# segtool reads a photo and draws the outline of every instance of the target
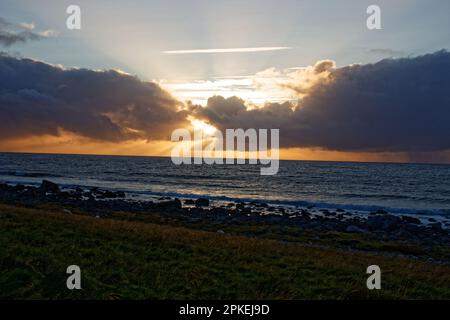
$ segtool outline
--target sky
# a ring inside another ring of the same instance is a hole
[[[441,120],[448,112],[448,56],[444,50],[450,49],[450,2],[446,0],[425,1],[421,0],[354,0],[332,1],[267,0],[105,1],[41,1],[3,0],[0,4],[0,30],[22,34],[23,38],[12,42],[0,41],[4,72],[0,77],[0,120],[8,124],[0,132],[0,151],[15,151],[126,154],[167,155],[170,150],[170,130],[178,126],[192,125],[192,118],[221,130],[228,126],[253,127],[281,127],[282,157],[292,159],[379,161],[449,162],[447,127]],[[376,3],[381,9],[382,30],[369,30],[366,25],[367,7]],[[66,7],[75,3],[81,7],[81,30],[68,30]],[[98,98],[94,95],[110,95],[113,89],[116,100]],[[70,86],[64,93],[51,90],[63,86]],[[83,102],[75,93],[87,96]],[[36,61],[45,62],[45,71]],[[8,72],[11,68],[17,72],[13,77]],[[148,102],[155,94],[158,102]],[[360,79],[359,85],[350,79]]]

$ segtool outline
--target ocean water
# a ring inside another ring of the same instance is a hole
[[[79,186],[84,187],[96,186],[108,189],[127,191],[128,196],[138,198],[167,196],[187,198],[207,197],[215,201],[242,200],[256,200],[279,205],[328,207],[367,211],[382,209],[393,213],[428,214],[450,215],[450,165],[409,164],[366,163],[301,161],[281,161],[279,173],[274,176],[260,176],[259,165],[174,165],[169,158],[112,156],[58,155],[30,154],[0,153],[0,182],[38,185],[44,178],[67,187]]]

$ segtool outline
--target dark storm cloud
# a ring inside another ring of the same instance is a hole
[[[193,112],[199,117],[206,119],[219,128],[280,128],[280,146],[285,147],[317,147],[330,150],[347,151],[424,152],[446,150],[450,149],[450,53],[445,50],[431,54],[412,58],[394,59],[386,59],[374,64],[348,66],[341,68],[333,68],[331,63],[322,64],[314,69],[317,73],[326,72],[325,76],[308,88],[307,94],[294,106],[287,104],[267,104],[264,108],[250,110],[246,108],[243,101],[237,98],[214,97],[209,100],[206,108],[193,107]],[[300,94],[305,94],[304,86],[294,83],[288,86]]]
[[[108,71],[96,71],[85,69],[65,69],[29,59],[19,59],[0,54],[0,139],[48,134],[57,136],[61,129],[89,138],[108,141],[118,141],[130,139],[168,139],[172,130],[186,124],[186,113],[178,110],[179,102],[155,83],[144,82],[135,77],[112,70]]]
[[[131,139],[169,139],[172,129],[189,126],[186,116],[190,115],[204,119],[220,129],[235,128],[280,128],[280,147],[316,147],[329,150],[352,151],[407,152],[415,153],[450,150],[450,52],[441,51],[431,54],[412,58],[386,59],[374,64],[349,66],[338,68],[329,60],[319,62],[307,72],[299,73],[299,80],[284,86],[298,93],[300,98],[296,106],[289,103],[268,103],[264,107],[249,109],[243,100],[236,98],[211,97],[206,107],[190,106],[190,111],[180,111],[181,104],[155,83],[144,82],[135,77],[115,71],[96,71],[84,69],[65,69],[40,62],[0,55],[0,139],[48,134],[59,135],[60,129],[94,139],[108,141],[121,141]]]
[[[15,25],[0,17],[0,45],[7,46],[7,47],[17,43],[24,43],[29,41],[40,40],[46,37],[43,34],[32,31],[19,25]]]

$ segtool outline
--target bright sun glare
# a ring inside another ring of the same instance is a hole
[[[205,135],[210,135],[214,134],[217,129],[213,126],[201,120],[193,118],[191,118],[190,121],[194,130],[198,130],[202,131]]]

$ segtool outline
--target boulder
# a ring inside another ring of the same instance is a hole
[[[229,214],[229,210],[224,208],[217,207],[210,209],[210,213],[216,215],[227,215]]]
[[[434,230],[440,230],[438,231],[442,230],[442,224],[440,222],[436,222],[436,223],[429,224],[429,228],[430,227]]]
[[[245,208],[245,204],[243,203],[237,203],[236,205],[236,209],[241,210],[243,210]]]
[[[120,198],[125,198],[126,196],[125,192],[123,191],[117,191],[116,194],[117,197]]]
[[[257,207],[266,208],[268,207],[268,204],[263,202],[259,203],[256,204]]]
[[[304,210],[301,210],[300,215],[303,219],[309,220],[311,219],[311,215],[308,211]]]
[[[386,215],[389,213],[384,210],[380,209],[374,212],[371,212],[372,215]]]
[[[284,214],[286,211],[286,209],[282,207],[278,207],[277,210],[279,212]]]
[[[107,190],[102,192],[101,191],[100,196],[102,198],[116,198],[116,193],[112,191]]]
[[[402,221],[407,223],[416,224],[421,224],[421,221],[417,218],[412,217],[408,216],[401,216]]]
[[[400,224],[402,220],[398,217],[393,215],[376,215],[374,216],[369,216],[366,223],[369,228],[373,229],[390,230],[395,228]]]
[[[209,206],[210,202],[209,199],[204,198],[200,198],[196,200],[195,201],[195,205],[198,207],[205,207]]]
[[[165,201],[153,204],[158,209],[180,209],[182,208],[182,204],[180,200],[179,199],[175,199],[173,200]]]
[[[46,192],[53,193],[59,193],[60,191],[60,189],[58,185],[57,184],[47,180],[43,180],[39,188],[39,191],[43,193],[48,193]]]
[[[27,189],[26,188],[25,186],[21,184],[17,184],[14,188],[15,191],[21,192]]]

